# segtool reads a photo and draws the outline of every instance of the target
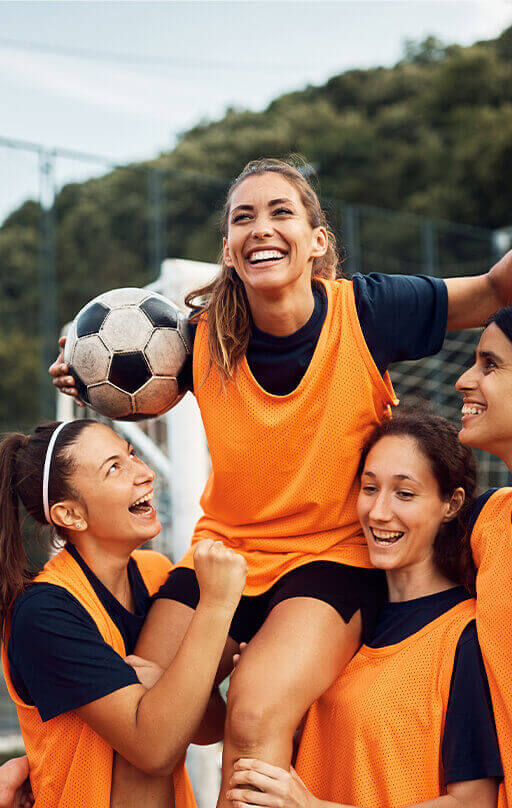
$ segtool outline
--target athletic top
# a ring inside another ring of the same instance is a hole
[[[27,703],[16,690],[10,672],[9,654],[11,623],[11,615],[5,624],[5,641],[2,647],[2,661],[7,687],[15,704],[31,771],[31,783],[38,808],[73,808],[84,805],[93,805],[97,808],[109,808],[113,758],[113,749],[71,710],[44,721],[36,705]],[[90,571],[76,552],[63,549],[47,563],[30,588],[30,594],[22,595],[29,611],[35,616],[33,605],[41,591],[42,603],[46,603],[48,589],[52,588],[68,594],[69,602],[74,599],[94,624],[102,642],[111,648],[110,660],[120,669],[129,667],[121,659],[127,652],[122,631],[97,591],[97,578],[92,583]],[[132,577],[135,567],[149,596],[156,592],[172,567],[167,558],[151,551],[135,551],[132,555]],[[183,760],[173,774],[174,789],[177,808],[195,808],[195,803]],[[11,647],[11,654],[15,654],[18,643],[35,642],[35,634],[24,621],[25,608],[23,602],[16,614],[18,639]],[[50,686],[55,689],[66,687],[71,666],[64,660],[67,667],[63,681],[59,679],[60,670],[56,667]],[[18,673],[23,676],[23,686],[30,688],[31,697],[34,679],[24,669]],[[61,638],[49,632],[48,640],[62,650]],[[78,651],[82,665],[90,665],[84,654],[84,648]],[[128,674],[122,685],[132,684],[138,680]],[[62,597],[58,609],[65,610],[66,600]],[[19,626],[25,626],[28,636],[20,635]],[[45,672],[49,660],[43,657],[42,667]],[[72,617],[68,622],[68,628],[74,625]],[[38,666],[40,661],[36,658],[33,665]],[[96,698],[103,694],[98,692]]]
[[[447,292],[445,282],[441,279],[422,276],[404,276],[373,273],[366,275],[356,273],[352,277],[357,314],[365,341],[379,371],[383,374],[392,362],[416,359],[438,353],[445,337],[447,313]],[[308,322],[296,332],[282,338],[263,332],[253,324],[247,352],[247,361],[252,373],[262,388],[274,395],[286,395],[296,388],[310,363],[327,311],[327,299],[322,286],[315,283],[313,287],[314,299],[314,310]],[[193,389],[191,363],[187,372],[188,386]],[[192,338],[197,329],[192,325]]]
[[[401,808],[433,799],[445,793],[447,784],[454,781],[503,776],[485,675],[480,659],[474,627],[475,604],[460,586],[449,591],[402,603],[388,603],[383,611],[371,643],[362,647],[340,676],[310,709],[299,751],[296,768],[306,785],[318,798],[343,804]]]
[[[69,591],[49,583],[33,583],[17,597],[12,610],[10,638],[7,651],[13,685],[24,702],[36,706],[43,721],[47,721],[61,714],[80,707],[138,681],[135,670],[123,660],[103,638],[92,616]],[[135,606],[134,613],[127,610],[101,582],[88,566],[72,544],[67,543],[65,548],[79,564],[109,616],[119,629],[125,645],[126,655],[133,653],[142,626],[152,601],[135,559],[131,558],[128,564],[128,573]],[[58,687],[55,681],[58,675]]]
[[[486,668],[493,702],[498,735],[502,756],[505,778],[499,794],[499,808],[512,807],[512,647],[509,639],[512,622],[512,545],[511,541],[512,525],[512,488],[505,487],[489,492],[481,497],[478,504],[480,508],[471,535],[471,542],[475,563],[478,569],[476,582],[477,596],[476,620],[479,639]]]
[[[200,319],[194,345],[194,387],[206,431],[213,468],[201,500],[204,513],[195,530],[193,545],[202,537],[220,538],[247,557],[249,572],[244,595],[260,595],[288,571],[314,560],[330,560],[355,566],[370,566],[366,545],[355,512],[357,489],[355,479],[361,447],[375,425],[390,415],[390,405],[397,403],[387,372],[377,368],[362,333],[355,298],[356,283],[345,279],[336,281],[319,280],[312,331],[320,330],[312,345],[312,358],[297,386],[285,395],[275,395],[262,388],[244,357],[236,377],[223,385],[218,373],[209,361],[206,314]],[[420,288],[424,290],[430,317],[433,310],[442,312],[427,323],[422,319],[417,333],[430,334],[430,340],[409,339],[409,355],[403,343],[398,359],[417,355],[419,343],[431,350],[439,350],[446,323],[447,299],[445,284],[425,279],[394,279],[395,303],[400,297],[396,290],[412,289],[418,299]],[[370,284],[375,301],[384,299],[389,277],[380,275],[369,281],[361,276],[359,288]],[[191,550],[178,565],[193,568]],[[388,317],[388,310],[374,311],[374,322]],[[291,338],[299,339],[308,329],[308,324]],[[322,314],[322,300],[326,300],[326,314]],[[399,330],[396,316],[393,321],[395,331]],[[364,300],[369,311],[369,293]],[[435,340],[429,328],[434,327]]]
[[[194,387],[209,445],[212,468],[200,502],[204,513],[195,527],[192,547],[202,538],[218,538],[247,558],[249,568],[244,595],[260,595],[287,572],[311,561],[326,560],[369,568],[368,550],[356,514],[357,485],[355,480],[361,447],[375,425],[390,416],[391,405],[398,404],[387,371],[383,377],[375,365],[364,340],[357,315],[351,281],[322,281],[328,300],[328,310],[312,360],[299,386],[287,396],[273,396],[260,387],[244,358],[235,377],[224,384],[208,355],[206,314],[198,325],[194,346]],[[193,568],[191,549],[178,565]]]

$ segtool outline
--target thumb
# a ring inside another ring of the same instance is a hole
[[[293,780],[298,783],[303,787],[306,788],[305,784],[304,783],[297,773],[293,766],[290,766],[290,774]]]

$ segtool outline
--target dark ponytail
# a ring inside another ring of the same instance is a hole
[[[2,627],[11,602],[32,578],[27,561],[20,517],[20,500],[28,514],[40,525],[47,525],[44,513],[42,484],[44,463],[50,440],[59,423],[54,423],[37,427],[29,437],[19,432],[6,435],[0,444],[0,624]],[[77,467],[71,450],[83,429],[96,422],[84,419],[68,423],[59,433],[52,455],[48,490],[50,507],[57,502],[77,495],[71,484],[71,478]]]

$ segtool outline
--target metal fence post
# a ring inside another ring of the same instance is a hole
[[[48,367],[55,359],[57,347],[57,288],[56,265],[56,229],[55,206],[55,152],[49,152],[42,149],[39,153],[40,228],[40,239],[38,259],[39,315],[40,355],[40,377],[39,384],[40,418],[49,419],[54,418],[55,408],[55,395],[48,372]]]

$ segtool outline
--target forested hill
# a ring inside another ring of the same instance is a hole
[[[151,162],[114,170],[103,178],[65,186],[57,196],[55,213],[57,225],[58,315],[60,324],[68,320],[85,301],[102,290],[122,285],[142,285],[155,277],[151,266],[152,190],[148,185],[147,166],[161,168],[161,203],[165,221],[158,236],[163,254],[206,260],[215,259],[219,243],[217,225],[219,206],[227,182],[249,160],[263,155],[280,157],[298,151],[316,168],[323,196],[442,218],[486,228],[496,228],[512,224],[512,31],[511,27],[497,39],[467,47],[445,46],[431,37],[421,44],[408,43],[403,59],[394,67],[351,71],[333,77],[325,84],[281,96],[260,113],[232,109],[218,122],[201,123],[181,136],[175,148]],[[37,395],[28,396],[27,378],[33,380],[37,365],[38,267],[40,214],[37,202],[27,202],[9,216],[0,229],[0,394],[3,424],[26,423],[37,419]]]

